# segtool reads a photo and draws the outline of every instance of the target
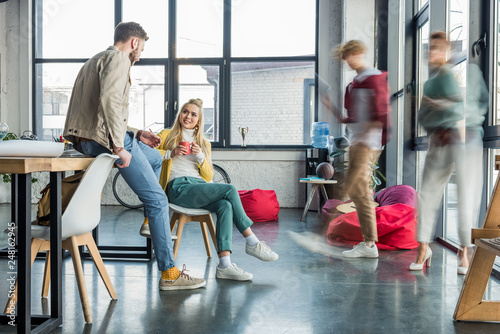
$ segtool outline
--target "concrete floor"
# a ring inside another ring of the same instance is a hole
[[[319,232],[322,228],[321,219],[313,212],[309,212],[305,222],[300,222],[301,209],[281,209],[279,223],[256,223],[253,228],[257,236],[268,243],[280,256],[277,262],[265,263],[244,254],[244,238],[236,232],[234,236],[232,260],[245,270],[254,274],[253,282],[236,282],[215,279],[216,258],[207,259],[199,227],[196,223],[188,224],[185,229],[177,261],[178,265],[186,264],[192,275],[204,276],[207,281],[206,288],[189,291],[160,292],[157,288],[159,277],[155,261],[106,260],[105,264],[118,295],[118,301],[111,300],[92,262],[85,259],[84,268],[94,324],[85,324],[71,261],[68,257],[63,263],[64,318],[63,325],[53,333],[309,333],[500,333],[500,324],[454,322],[452,316],[464,277],[456,274],[456,255],[434,242],[432,267],[423,272],[410,272],[406,269],[416,255],[416,251],[380,251],[380,259],[342,260],[340,254],[343,249],[327,246],[322,239],[311,238],[309,232]],[[138,233],[142,218],[142,210],[126,210],[121,207],[103,207],[103,221],[100,228],[101,244],[130,245],[144,245],[144,240]],[[43,313],[48,307],[47,300],[40,299],[43,261],[36,260],[33,269],[33,293],[32,308],[34,313]],[[0,305],[4,305],[7,299],[7,261],[0,259],[0,297]],[[492,279],[485,294],[487,299],[500,299],[500,282]],[[10,217],[9,205],[0,205],[0,224],[5,227]],[[15,328],[0,325],[0,333],[13,333]],[[5,245],[5,236],[0,236],[0,245]]]

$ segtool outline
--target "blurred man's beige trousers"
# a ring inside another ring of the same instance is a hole
[[[375,204],[373,199],[373,195],[371,187],[371,164],[376,163],[381,152],[380,150],[371,150],[368,146],[361,144],[355,144],[349,147],[349,167],[345,182],[345,190],[355,205],[364,241],[378,241],[375,210]]]

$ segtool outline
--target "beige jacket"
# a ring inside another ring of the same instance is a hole
[[[124,139],[127,129],[135,132],[138,130],[127,126],[128,118],[128,105],[130,85],[130,73],[131,63],[128,55],[120,51],[115,46],[111,46],[106,50],[97,54],[85,63],[77,76],[73,89],[69,105],[63,134],[64,138],[76,144],[81,139],[93,140],[112,151],[113,143],[117,147],[124,147]]]

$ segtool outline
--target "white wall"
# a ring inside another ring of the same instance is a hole
[[[8,124],[12,132],[19,133],[21,129],[31,129],[31,77],[30,54],[31,49],[30,38],[30,21],[31,13],[29,10],[29,5],[30,1],[8,1],[0,4],[0,122],[4,122]],[[10,185],[5,185],[0,180],[0,202],[10,201]]]
[[[18,133],[22,130],[31,130],[32,121],[31,104],[31,26],[31,16],[30,5],[31,1],[8,1],[0,4],[0,71],[1,75],[0,80],[0,118],[2,122],[6,122],[9,126],[11,131]]]
[[[305,177],[305,151],[250,151],[245,150],[233,151],[225,151],[213,151],[213,158],[214,162],[224,168],[231,178],[231,183],[235,185],[238,190],[249,190],[258,188],[268,190],[275,190],[280,207],[295,208],[304,206],[306,198],[305,192],[306,188],[304,184],[299,184],[299,178]]]

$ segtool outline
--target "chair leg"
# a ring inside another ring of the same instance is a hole
[[[494,253],[490,253],[486,249],[476,246],[468,272],[463,284],[462,288],[455,310],[453,317],[455,320],[470,321],[500,321],[499,306],[499,302],[489,301],[483,300],[486,289],[496,257]]]
[[[117,295],[104,264],[101,256],[93,238],[91,234],[89,233],[84,235],[86,240],[86,245],[92,258],[103,281],[106,287],[111,298],[115,300],[117,299]]]
[[[176,225],[179,220],[179,213],[175,212],[174,212],[170,221],[171,234],[174,230]]]
[[[69,247],[71,254],[73,262],[74,269],[78,287],[85,320],[88,323],[92,323],[92,319],[89,301],[87,293],[86,287],[80,255],[76,238],[76,236],[72,236],[71,238],[64,241],[64,243],[69,242]]]
[[[190,217],[182,214],[180,216],[179,214],[179,219],[177,227],[176,236],[177,234],[177,239],[173,241],[173,246],[174,258],[176,261],[178,251],[180,244],[181,239],[184,226],[184,224],[190,221]]]
[[[212,257],[209,240],[207,230],[206,223],[204,222],[200,222],[200,224],[204,241],[207,254],[208,257]]]
[[[206,223],[207,223],[208,229],[210,233],[216,252],[218,252],[217,248],[216,235],[216,230],[215,225],[212,218],[211,214],[207,216],[209,218]]]
[[[6,313],[10,314],[10,310],[17,304],[17,300],[18,280],[16,279],[14,291],[11,295],[11,296],[8,300],[4,310],[4,313]],[[43,240],[34,238],[32,238],[31,243],[31,266],[32,266],[39,251],[43,242]]]
[[[43,282],[42,293],[42,298],[47,298],[48,296],[49,289],[50,283],[50,251],[47,251],[46,254]]]

